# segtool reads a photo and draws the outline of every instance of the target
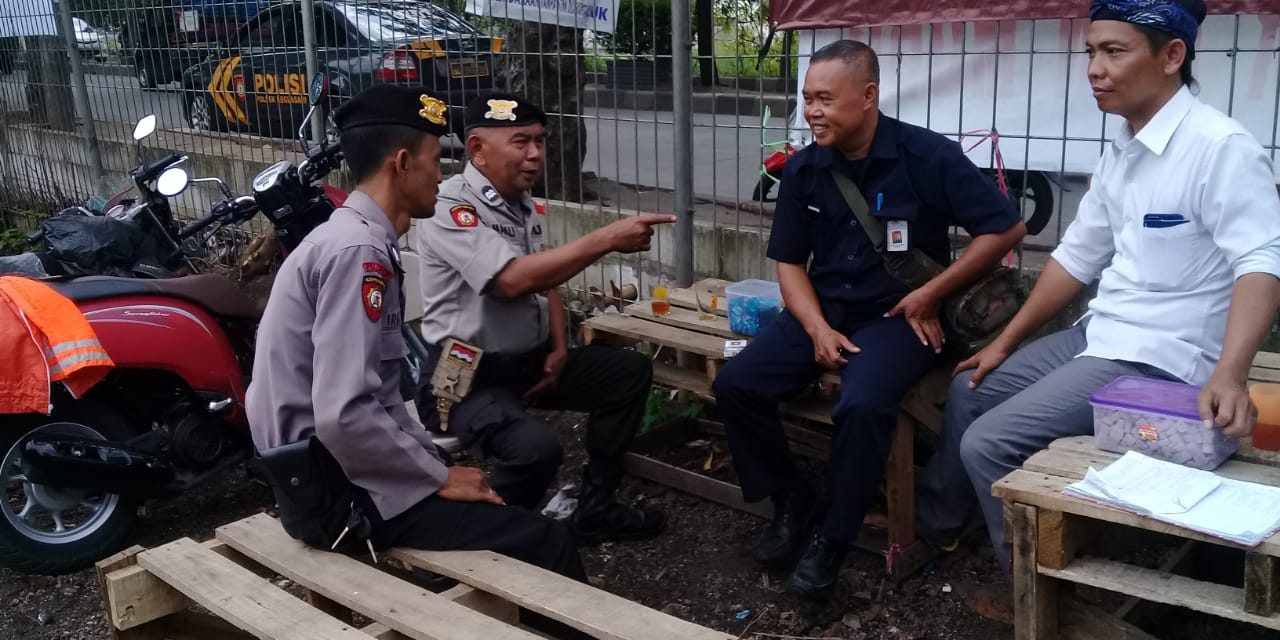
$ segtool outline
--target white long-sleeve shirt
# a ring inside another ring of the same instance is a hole
[[[1116,140],[1107,146],[1074,221],[1051,256],[1075,279],[1088,284],[1101,275],[1098,293],[1089,305],[1086,349],[1081,355],[1153,365],[1195,385],[1206,382],[1221,356],[1234,281],[1249,273],[1267,273],[1280,277],[1280,204],[1271,163],[1262,146],[1236,121],[1200,101],[1184,86],[1135,136],[1127,125]]]

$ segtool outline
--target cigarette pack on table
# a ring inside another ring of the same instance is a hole
[[[1208,470],[1218,467],[1238,449],[1239,441],[1223,435],[1221,429],[1206,427],[1199,415],[1198,402],[1199,388],[1188,384],[1127,376],[1117,379],[1095,392],[1090,400],[1093,407],[1096,445],[1101,449],[1121,453],[1132,450],[1157,458],[1191,467]]]

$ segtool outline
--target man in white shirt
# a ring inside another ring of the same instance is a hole
[[[946,407],[943,447],[930,463],[919,492],[918,515],[922,529],[938,541],[955,540],[976,503],[980,506],[1000,562],[1008,569],[1009,553],[1003,537],[1002,504],[990,491],[993,484],[1057,438],[1094,432],[1089,395],[1119,376],[1135,375],[1201,384],[1200,412],[1207,425],[1235,437],[1249,434],[1257,416],[1245,386],[1251,362],[1275,317],[1280,296],[1280,207],[1271,162],[1262,147],[1240,124],[1197,99],[1190,89],[1195,35],[1207,12],[1202,0],[1094,0],[1087,40],[1088,76],[1100,109],[1126,118],[1125,130],[1106,148],[1076,217],[1043,271],[1027,303],[994,343],[958,366]],[[1016,348],[1063,309],[1100,275],[1098,293],[1085,317],[1072,328]]]

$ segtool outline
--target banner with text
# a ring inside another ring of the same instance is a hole
[[[615,29],[618,0],[467,0],[465,11],[474,15],[542,23],[593,30],[599,33],[612,34]]]

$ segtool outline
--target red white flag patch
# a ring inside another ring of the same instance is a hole
[[[465,228],[476,228],[479,224],[479,218],[474,207],[470,205],[455,205],[450,209],[450,213],[457,226]]]
[[[366,313],[371,321],[376,322],[380,320],[384,302],[386,284],[384,279],[375,275],[365,275],[362,282],[361,293],[362,302]]]
[[[449,359],[464,367],[470,368],[474,363],[477,355],[475,351],[461,345],[455,344],[451,348],[448,355]]]

